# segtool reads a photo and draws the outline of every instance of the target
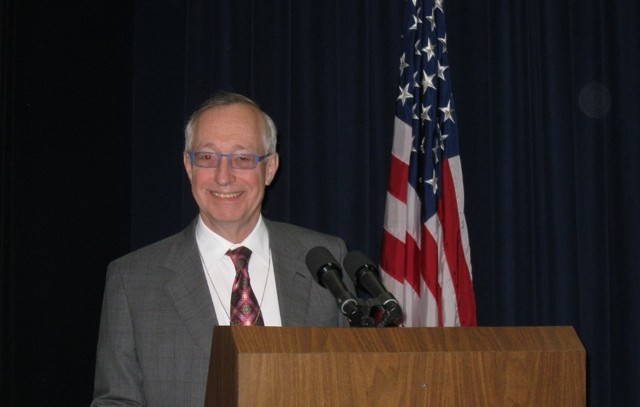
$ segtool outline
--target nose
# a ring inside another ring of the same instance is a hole
[[[219,166],[214,170],[216,171],[215,175],[215,179],[218,184],[223,185],[227,185],[233,182],[234,176],[234,171],[230,163],[230,157],[223,157],[220,162]]]

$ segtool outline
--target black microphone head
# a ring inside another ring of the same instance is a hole
[[[335,258],[327,248],[321,246],[317,246],[309,250],[306,256],[306,264],[312,275],[317,282],[322,285],[325,286],[322,281],[322,275],[324,274],[326,266],[334,269],[341,274],[341,270],[339,264]]]
[[[355,283],[359,283],[360,278],[360,274],[358,271],[365,267],[372,272],[377,276],[379,274],[376,267],[370,259],[362,252],[355,250],[357,251],[352,251],[347,254],[343,262],[346,270],[348,274]]]

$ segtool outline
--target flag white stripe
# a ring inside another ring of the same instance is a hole
[[[460,234],[465,260],[469,268],[470,273],[471,275],[471,261],[470,246],[464,211],[464,194],[463,179],[460,156],[458,155],[448,159],[449,165],[451,169],[451,175],[455,188],[459,222]]]
[[[398,240],[404,243],[405,242],[406,230],[402,222],[397,221],[400,219],[406,219],[407,207],[403,202],[397,199],[391,194],[387,192],[386,197],[386,208],[384,222],[384,229]]]
[[[422,296],[418,295],[409,284],[399,282],[392,278],[388,278],[384,270],[381,270],[384,284],[387,289],[400,301],[404,304],[412,304],[412,306],[403,308],[404,316],[404,326],[408,327],[427,326],[438,326],[437,304],[435,299],[426,287],[426,283],[422,278],[420,281]]]
[[[397,158],[408,166],[412,149],[412,131],[411,127],[401,120],[396,115],[394,123],[394,133],[392,149],[392,154]]]

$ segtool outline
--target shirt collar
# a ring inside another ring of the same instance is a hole
[[[214,232],[207,226],[199,215],[195,233],[198,246],[203,257],[207,264],[216,262],[223,258],[228,250],[243,246],[249,248],[252,252],[252,256],[257,256],[264,261],[269,261],[269,238],[266,226],[261,214],[256,225],[252,232],[241,242],[237,244],[230,242]]]

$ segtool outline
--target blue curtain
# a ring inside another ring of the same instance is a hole
[[[640,252],[639,205],[640,107],[639,84],[640,8],[637,2],[588,0],[577,2],[491,0],[486,2],[447,2],[448,45],[457,110],[475,288],[480,325],[574,325],[588,352],[588,394],[590,406],[640,405],[640,353],[636,351],[640,327],[640,272],[635,254]],[[192,220],[196,212],[181,162],[182,127],[189,113],[209,94],[220,89],[247,94],[271,114],[279,128],[280,173],[266,200],[265,216],[342,236],[351,249],[364,250],[376,261],[379,257],[398,72],[402,0],[296,1],[201,0],[166,2],[137,0],[135,14],[132,212],[132,247],[138,247],[175,232]]]

